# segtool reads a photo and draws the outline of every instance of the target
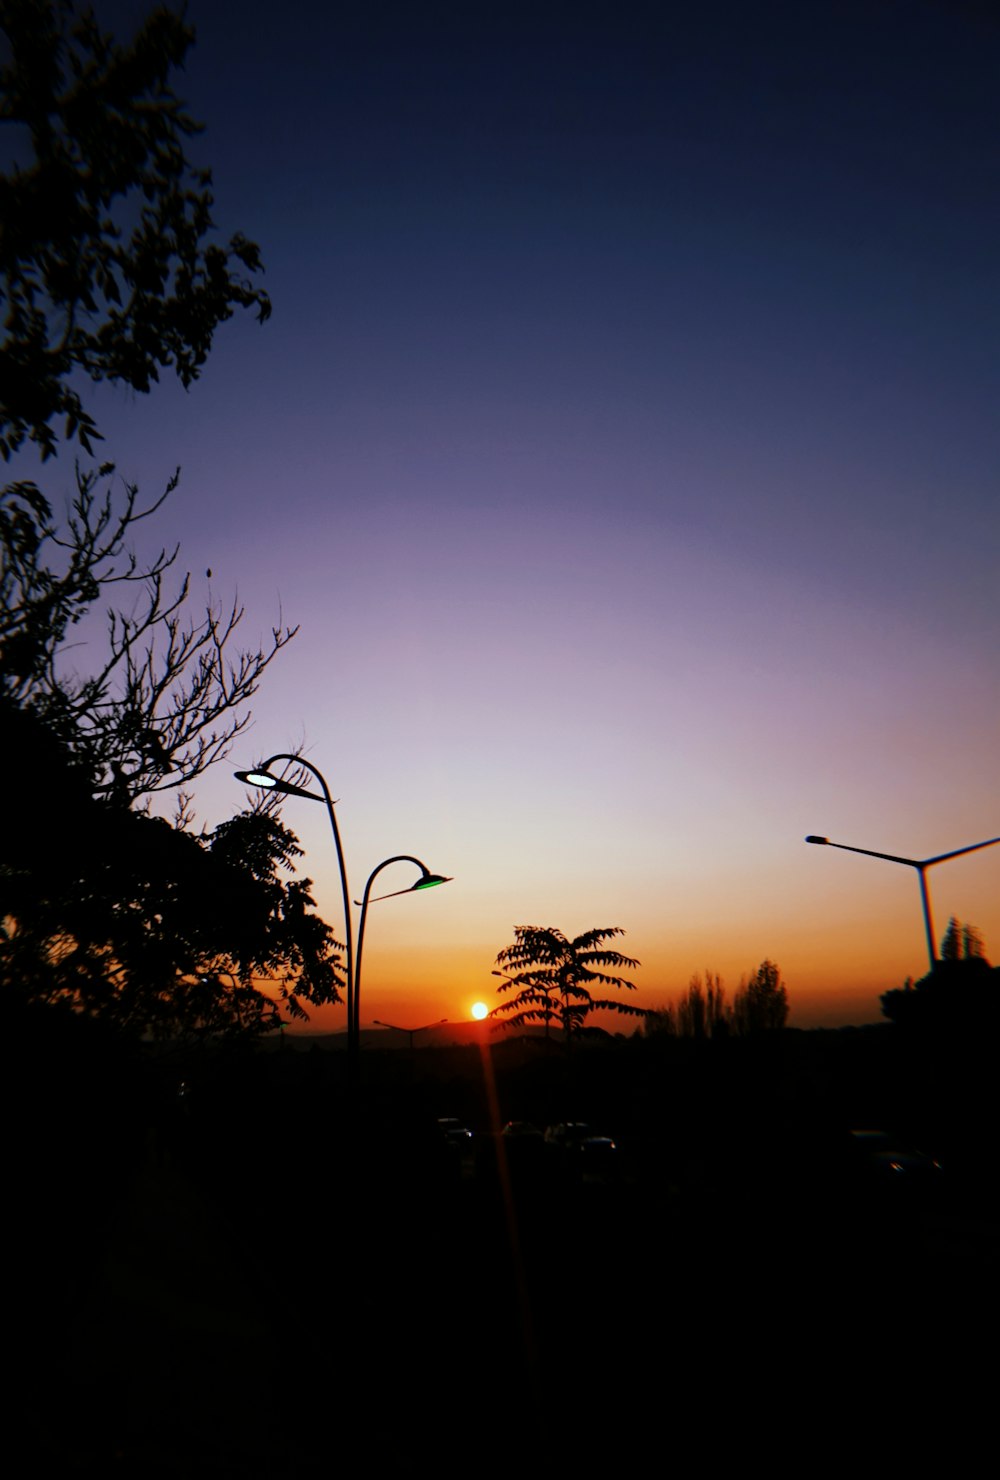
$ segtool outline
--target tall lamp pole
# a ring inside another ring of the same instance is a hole
[[[806,843],[833,847],[903,864],[918,870],[924,919],[931,970],[935,969],[939,959],[936,946],[926,872],[933,865],[1000,843],[1000,836],[985,841],[926,859],[918,860],[832,842],[828,838],[809,834],[805,839]]]
[[[420,879],[407,890],[393,891],[397,893],[413,892],[449,881],[445,876],[432,874],[421,861],[409,855],[398,855],[386,860],[373,871],[366,886],[359,926],[357,956],[355,960],[351,903],[344,854],[335,812],[335,803],[325,778],[318,768],[303,757],[289,753],[277,753],[253,770],[234,772],[237,780],[263,789],[325,803],[335,843],[341,882],[345,922],[346,950],[348,1056],[352,1066],[356,1065],[360,1044],[360,1021],[358,1009],[359,975],[366,913],[372,881],[379,872],[390,863],[401,861],[413,861],[422,871]],[[290,762],[307,770],[319,782],[322,796],[273,774],[270,769],[278,761]]]

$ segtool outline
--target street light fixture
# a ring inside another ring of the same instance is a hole
[[[447,1023],[449,1019],[445,1018],[432,1023],[412,1028],[403,1027],[379,1020],[373,1020],[374,1024],[397,1032],[406,1033],[409,1037],[409,1051],[412,1057],[413,1049],[413,1039],[416,1034],[423,1031],[428,1031],[434,1027]]]
[[[926,874],[927,869],[936,864],[1000,843],[1000,836],[985,841],[926,859],[918,860],[832,842],[826,837],[808,834],[805,839],[806,843],[833,847],[903,864],[916,869],[919,875],[923,912],[931,970],[937,966],[938,960]]]
[[[324,803],[327,809],[335,844],[341,881],[345,921],[346,951],[348,1056],[353,1068],[356,1064],[360,1045],[360,1019],[358,1013],[358,994],[360,965],[366,913],[372,881],[379,872],[390,863],[398,861],[413,861],[421,870],[421,878],[407,890],[394,891],[400,893],[419,891],[450,880],[440,875],[432,874],[421,861],[408,855],[398,855],[386,860],[373,871],[366,886],[359,927],[357,957],[355,962],[354,942],[350,895],[344,854],[335,812],[335,803],[325,778],[318,768],[301,756],[288,753],[278,753],[251,770],[234,772],[236,778],[246,784],[267,790]],[[318,781],[322,791],[320,795],[272,773],[270,768],[280,760],[305,768]]]
[[[383,861],[372,872],[367,881],[362,901],[354,901],[361,906],[358,934],[357,954],[354,977],[354,1011],[356,1024],[360,1025],[360,989],[362,956],[367,910],[370,903],[408,893],[421,891],[451,881],[448,877],[432,873],[422,861],[410,855],[396,855]],[[407,889],[394,891],[371,900],[370,896],[373,882],[382,870],[392,864],[403,861],[411,862],[421,869],[421,877]]]

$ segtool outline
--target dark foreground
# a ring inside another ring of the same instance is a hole
[[[792,1471],[922,1458],[965,1467],[990,1413],[998,1247],[988,1092],[980,1049],[906,1044],[880,1029],[842,1034],[795,1034],[761,1045],[623,1041],[568,1057],[530,1044],[370,1056],[353,1090],[337,1055],[280,1053],[178,1060],[127,1053],[96,1034],[24,1035],[8,1071],[10,1448],[24,1473],[295,1475],[373,1466],[462,1471],[505,1464],[720,1467],[734,1462]],[[614,1164],[581,1172],[532,1138],[514,1141],[495,1133],[508,1120],[587,1120],[619,1141]],[[857,1161],[847,1133],[856,1126],[887,1126],[940,1159],[943,1173],[897,1186]],[[454,1115],[477,1131],[464,1158],[443,1144],[437,1116]]]

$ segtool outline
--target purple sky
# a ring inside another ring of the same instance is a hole
[[[215,171],[219,224],[261,243],[274,319],[224,325],[202,378],[187,394],[168,382],[145,399],[103,389],[97,401],[110,457],[152,493],[180,462],[184,480],[152,535],[181,542],[198,591],[245,599],[247,642],[282,616],[303,630],[262,687],[236,766],[301,743],[333,787],[356,896],[379,859],[407,851],[456,879],[445,891],[386,904],[370,921],[363,1016],[424,1023],[493,997],[492,960],[519,924],[626,927],[642,1005],[665,1002],[707,965],[735,985],[765,954],[780,961],[799,1024],[877,1017],[877,995],[926,965],[916,879],[908,869],[803,846],[804,833],[920,858],[1000,834],[998,637],[998,25],[987,6],[925,0],[689,5],[281,4],[193,0],[187,10],[199,36],[180,88],[208,129],[193,153]],[[931,875],[941,933],[951,912],[978,925],[1000,956],[1000,846]],[[289,804],[325,914],[340,920],[333,854],[321,809]],[[223,765],[197,791],[207,821],[226,815],[242,795]],[[99,3],[98,16],[122,35],[143,6]]]

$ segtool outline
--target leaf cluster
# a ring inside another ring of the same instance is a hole
[[[224,246],[213,239],[211,174],[187,161],[187,141],[201,131],[169,86],[171,73],[182,64],[195,35],[181,17],[162,7],[148,16],[129,46],[120,46],[100,30],[90,10],[77,14],[60,0],[4,0],[0,20],[11,60],[0,71],[0,124],[24,162],[0,177],[0,271],[5,301],[5,323],[0,349],[0,453],[6,460],[28,438],[47,459],[57,450],[56,418],[63,418],[63,435],[89,451],[100,433],[70,378],[74,371],[144,392],[170,367],[187,388],[204,365],[216,327],[238,308],[252,308],[262,323],[271,314],[269,296],[251,280],[262,269],[258,247],[239,232]]]

